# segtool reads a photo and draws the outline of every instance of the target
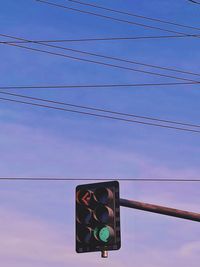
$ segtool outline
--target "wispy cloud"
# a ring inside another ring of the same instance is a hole
[[[185,244],[181,247],[179,252],[182,257],[185,258],[194,257],[199,259],[200,261],[200,241],[192,241],[194,242],[189,242]]]
[[[6,175],[8,176],[13,174],[21,176],[26,175],[53,176],[57,175],[62,176],[66,174],[73,177],[102,178],[119,178],[138,178],[142,177],[149,178],[194,178],[199,176],[200,171],[199,167],[193,168],[186,165],[184,168],[170,167],[168,160],[166,163],[160,162],[158,158],[152,157],[151,159],[145,156],[141,151],[124,149],[122,147],[108,146],[92,142],[89,140],[79,140],[73,136],[69,137],[59,136],[53,133],[49,133],[45,128],[39,128],[29,125],[18,123],[1,122],[0,127],[1,128],[0,139],[1,175]],[[8,165],[12,166],[12,168],[8,168]]]
[[[0,253],[1,263],[5,266],[11,266],[11,263],[19,262],[19,265],[15,264],[12,266],[26,266],[27,263],[31,266],[38,262],[42,264],[48,264],[52,265],[59,264],[63,265],[64,264],[72,259],[72,248],[67,245],[65,241],[66,237],[64,238],[59,231],[53,227],[49,226],[47,222],[36,220],[34,218],[28,217],[23,214],[15,212],[17,211],[0,209],[0,215],[1,219],[0,224],[0,233],[1,237],[0,246]]]

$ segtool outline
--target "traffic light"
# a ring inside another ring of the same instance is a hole
[[[119,249],[121,245],[120,230],[120,219],[119,196],[119,183],[116,181],[109,182],[103,182],[99,183],[89,184],[80,185],[76,187],[76,251],[80,253],[96,251],[104,251],[115,250]]]

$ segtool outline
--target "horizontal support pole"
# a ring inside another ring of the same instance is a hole
[[[146,211],[164,215],[171,216],[184,219],[200,222],[200,213],[196,213],[182,210],[172,208],[161,206],[156,205],[152,204],[144,203],[136,201],[124,199],[120,199],[120,206],[136,209]]]

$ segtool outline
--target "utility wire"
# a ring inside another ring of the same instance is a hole
[[[26,41],[0,41],[1,44],[12,43],[21,44],[29,42],[32,43],[32,42],[49,43],[55,43],[74,42],[89,42],[104,41],[108,41],[133,40],[152,39],[173,39],[177,38],[196,37],[200,37],[200,35],[196,35],[193,34],[184,36],[178,35],[166,35],[148,36],[144,36],[126,37],[117,37],[93,38],[89,38],[71,39],[64,39],[44,40],[40,40],[30,41],[32,40]]]
[[[183,78],[176,76],[163,74],[149,71],[141,70],[133,68],[127,67],[122,66],[108,63],[101,62],[99,61],[86,59],[78,57],[68,55],[54,52],[52,52],[45,50],[38,49],[20,45],[14,44],[5,44],[7,45],[21,48],[33,51],[45,53],[47,54],[59,56],[72,59],[75,60],[91,63],[94,63],[100,65],[122,69],[136,72],[148,74],[157,76],[162,77],[171,78],[179,80],[186,81],[190,82],[199,83],[200,81],[195,80],[191,79]],[[14,36],[13,38],[15,38]]]
[[[70,7],[63,5],[58,4],[44,0],[35,0],[35,1],[49,5],[57,7],[74,11],[86,14],[93,15],[95,16],[104,18],[113,20],[114,21],[126,23],[134,25],[143,27],[149,29],[154,29],[167,32],[170,33],[179,34],[185,36],[191,35],[190,34],[178,31],[171,30],[163,28],[152,26],[145,24],[135,22],[126,20],[120,19],[110,16],[103,15],[98,13],[91,12],[79,9]],[[197,36],[193,36],[198,38],[200,38]]]
[[[196,4],[200,4],[200,2],[199,2],[192,0],[187,0],[189,1]]]
[[[194,82],[176,82],[172,83],[144,83],[126,84],[97,84],[73,85],[46,85],[28,86],[0,86],[0,89],[8,90],[13,89],[65,89],[86,88],[104,88],[131,87],[148,87],[155,86],[153,87],[162,86],[167,86],[184,85],[198,85],[198,83]]]
[[[200,128],[200,125],[187,123],[179,122],[177,121],[167,120],[151,117],[143,116],[134,114],[118,112],[116,111],[103,109],[91,107],[89,106],[77,105],[69,103],[56,101],[54,100],[47,99],[35,97],[30,97],[30,96],[12,93],[4,92],[0,91],[0,94],[8,95],[13,96],[19,97],[32,100],[41,101],[43,102],[56,104],[68,106],[72,107],[77,108],[85,109],[94,111],[103,112],[105,113],[117,115],[131,117],[148,120],[154,121],[167,123],[185,126],[194,127]]]
[[[91,52],[74,49],[61,46],[48,44],[35,41],[32,40],[31,43],[34,43],[49,47],[63,50],[67,51],[74,52],[82,54],[87,55],[98,57],[106,59],[109,59],[117,61],[122,62],[133,64],[145,67],[147,67],[164,70],[171,71],[179,73],[187,74],[196,76],[200,76],[200,73],[196,73],[188,71],[185,71],[177,69],[166,67],[164,67],[156,65],[144,63],[136,61],[126,59],[110,56],[105,55]],[[21,39],[29,43],[30,41],[23,38],[2,34],[0,34],[0,36],[16,39]]]
[[[0,180],[3,181],[72,181],[70,182],[77,181],[113,181],[117,180],[121,182],[133,182],[131,181],[138,182],[200,182],[200,179],[182,179],[160,178],[159,179],[153,178],[155,179],[149,178],[95,178],[97,179],[93,178],[61,178],[35,177],[0,177]]]
[[[84,115],[97,117],[101,118],[112,119],[114,120],[127,122],[131,123],[135,123],[143,125],[153,126],[158,127],[172,129],[177,130],[190,132],[195,133],[200,133],[200,131],[187,128],[178,127],[166,125],[159,124],[147,122],[136,120],[127,119],[123,118],[105,115],[95,113],[79,111],[77,110],[69,109],[58,107],[47,105],[30,102],[29,102],[18,100],[8,98],[4,98],[0,97],[0,100],[14,102],[12,103],[17,103],[35,106],[40,107],[57,110],[74,113],[78,114],[82,114]]]
[[[133,13],[126,12],[114,9],[108,8],[102,6],[96,5],[89,3],[84,2],[75,0],[68,0],[66,1],[77,3],[85,6],[89,6],[104,10],[114,12],[120,14],[122,14],[134,17],[143,19],[157,22],[181,27],[196,30],[200,30],[200,28],[192,26],[181,24],[169,21],[158,19],[141,15],[140,15]]]

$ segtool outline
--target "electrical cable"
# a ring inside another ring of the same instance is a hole
[[[0,86],[0,89],[8,90],[13,89],[66,89],[85,88],[90,88],[88,89],[95,88],[104,88],[131,87],[148,87],[155,86],[153,87],[162,86],[167,86],[184,85],[198,85],[198,83],[190,82],[175,82],[173,83],[145,83],[125,84],[88,84],[80,85],[76,84],[68,85],[45,85],[23,86]]]
[[[166,35],[148,36],[144,36],[126,37],[114,37],[90,38],[71,39],[66,39],[44,40],[40,40],[30,41],[32,40],[26,41],[0,41],[0,43],[12,43],[21,44],[31,42],[51,43],[55,43],[72,42],[87,42],[106,41],[111,41],[136,40],[149,39],[147,40],[154,39],[172,39],[179,38],[196,37],[200,37],[200,35],[192,34],[190,35],[186,35],[180,36],[182,35]]]
[[[196,73],[188,71],[181,70],[168,67],[164,67],[156,65],[130,60],[116,57],[104,55],[96,53],[74,49],[66,47],[54,45],[43,43],[36,41],[31,40],[31,43],[34,43],[49,47],[63,50],[73,52],[79,53],[81,54],[93,56],[102,58],[109,59],[117,61],[122,62],[133,64],[145,67],[147,67],[164,70],[171,71],[179,73],[187,74],[196,76],[200,76],[200,73]],[[8,35],[2,34],[0,34],[0,36],[2,36],[15,39],[23,39],[21,40],[26,41],[29,43],[30,41],[23,38],[16,37]]]
[[[200,125],[195,124],[187,123],[176,121],[160,119],[161,118],[150,117],[133,114],[128,113],[124,113],[111,110],[96,108],[88,106],[79,105],[63,102],[47,99],[35,97],[31,97],[26,95],[17,94],[13,93],[9,93],[0,91],[0,94],[8,95],[13,96],[19,97],[27,99],[39,101],[56,104],[61,105],[84,109],[101,112],[123,116],[131,117],[148,120],[161,122],[179,125],[185,126],[194,127],[200,128]]]
[[[198,2],[194,0],[187,0],[189,1],[196,4],[200,4],[200,2]]]
[[[111,119],[119,121],[123,121],[133,123],[135,123],[143,125],[153,126],[158,127],[172,129],[177,130],[190,132],[195,133],[200,133],[200,131],[187,128],[184,128],[166,125],[159,124],[147,122],[136,120],[127,119],[123,118],[105,115],[94,113],[81,111],[70,109],[69,109],[58,107],[47,105],[30,102],[29,102],[18,100],[8,98],[4,98],[0,97],[0,100],[7,101],[29,105],[40,107],[57,110],[74,113],[97,117],[102,118]]]
[[[161,178],[157,179],[157,178],[116,178],[73,178],[59,178],[37,177],[0,177],[0,180],[3,181],[46,181],[72,181],[70,182],[77,181],[113,181],[117,180],[121,182],[133,182],[131,181],[138,182],[200,182],[200,179],[181,179]]]
[[[143,19],[157,22],[181,27],[196,30],[200,30],[200,28],[192,26],[181,24],[169,21],[158,19],[150,17],[144,16],[145,15],[140,15],[133,13],[126,12],[114,9],[108,8],[102,6],[96,5],[89,3],[79,1],[75,0],[68,0],[66,1],[77,3],[85,6],[89,6],[104,10],[126,15]]]
[[[179,34],[185,36],[191,35],[190,34],[177,31],[167,29],[158,27],[152,26],[145,24],[135,22],[126,20],[120,19],[114,17],[103,15],[102,15],[98,13],[91,12],[79,9],[70,7],[63,5],[58,4],[44,0],[35,0],[35,1],[49,5],[57,7],[74,11],[81,13],[92,15],[99,17],[100,17],[113,20],[114,21],[126,23],[134,25],[139,26],[150,29],[154,29],[171,33]],[[199,38],[196,36],[195,36],[195,37]]]
[[[153,75],[161,77],[171,78],[179,80],[192,82],[197,83],[199,83],[200,81],[184,78],[183,78],[176,76],[163,74],[149,71],[141,70],[128,67],[107,63],[102,62],[94,60],[91,60],[73,56],[68,55],[59,53],[52,52],[45,50],[38,49],[20,45],[14,44],[4,44],[7,45],[17,47],[33,51],[40,52],[53,55],[59,56],[72,59],[75,60],[91,63],[94,63],[100,65],[117,68],[141,73]]]

